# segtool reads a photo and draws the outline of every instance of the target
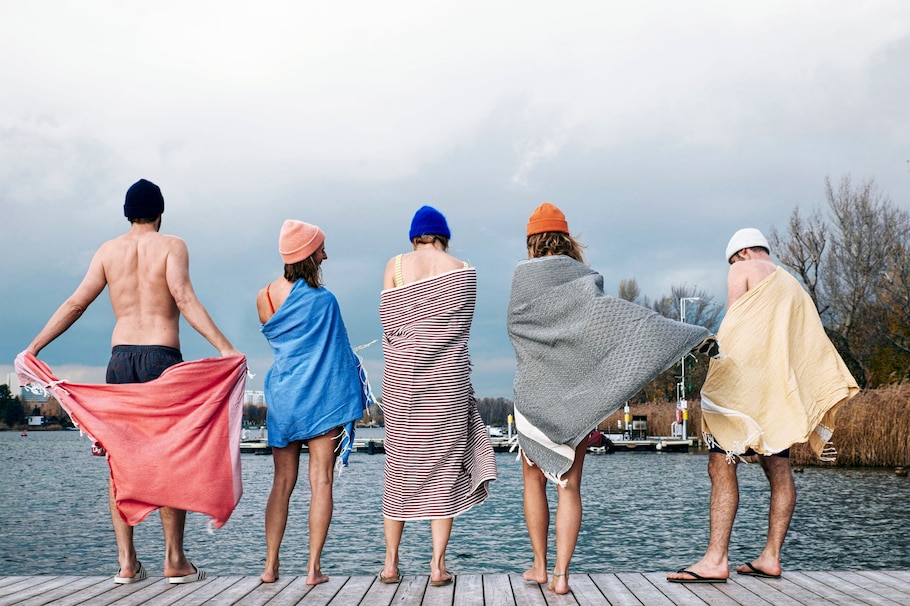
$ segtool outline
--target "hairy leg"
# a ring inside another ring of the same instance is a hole
[[[384,532],[386,547],[386,555],[383,568],[380,574],[384,577],[389,578],[395,577],[400,574],[399,567],[399,549],[405,523],[401,521],[384,518]]]
[[[453,522],[453,518],[430,519],[432,542],[431,576],[430,577],[431,582],[443,581],[452,576],[446,572],[445,558],[445,554],[447,546],[451,533]]]
[[[524,514],[531,544],[533,556],[533,563],[531,568],[523,573],[523,578],[528,581],[540,583],[547,583],[548,579],[547,566],[547,545],[550,517],[546,491],[547,479],[538,467],[529,464],[522,456],[523,478],[524,482],[523,497]]]
[[[705,577],[724,578],[729,577],[728,550],[730,537],[739,502],[738,485],[735,460],[728,463],[723,453],[709,453],[708,470],[712,485],[710,503],[710,536],[707,551],[701,560],[686,569]],[[683,572],[677,572],[667,574],[667,579],[691,579],[692,577]]]
[[[309,527],[310,539],[307,584],[312,585],[327,582],[329,578],[321,572],[321,555],[328,533],[333,511],[333,479],[335,456],[335,449],[338,445],[339,430],[335,429],[324,435],[308,440],[309,460],[309,479],[311,490],[311,500],[309,512]]]
[[[796,490],[788,457],[762,456],[759,461],[770,483],[771,492],[767,541],[762,553],[752,563],[754,567],[768,574],[776,575],[781,573],[780,554],[796,504]],[[742,565],[737,567],[737,571],[750,572],[748,566]]]
[[[274,469],[273,485],[268,500],[265,515],[265,526],[267,549],[266,563],[262,574],[260,578],[263,582],[270,583],[278,579],[279,573],[279,551],[287,523],[290,497],[296,484],[298,476],[301,446],[300,442],[292,442],[281,448],[272,447],[272,454]]]
[[[165,547],[165,555],[164,576],[169,577],[192,575],[196,570],[186,557],[184,551],[184,535],[187,512],[183,510],[166,507],[161,507],[159,511],[164,535]]]
[[[117,509],[114,494],[113,481],[109,479],[109,505],[115,537],[118,549],[119,572],[116,576],[123,577],[133,577],[139,570],[139,562],[135,549],[133,539],[133,527],[129,526],[121,517]]]
[[[587,439],[576,447],[574,464],[565,475],[566,486],[558,486],[558,500],[556,516],[556,561],[553,571],[553,578],[549,586],[556,594],[567,594],[570,590],[568,579],[569,567],[576,546],[582,519],[581,485],[583,465],[587,447]]]

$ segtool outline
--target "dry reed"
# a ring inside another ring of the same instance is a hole
[[[836,416],[836,427],[832,441],[839,454],[835,463],[821,463],[806,444],[796,444],[791,450],[791,460],[794,465],[834,465],[844,467],[910,467],[910,385],[893,385],[877,389],[865,390],[841,406]],[[631,405],[631,415],[647,415],[649,435],[670,435],[671,425],[676,419],[675,402],[663,402]],[[701,438],[701,416],[700,401],[690,399],[688,425],[690,437]],[[602,430],[616,432],[617,420],[622,421],[624,413],[620,410],[601,424]]]

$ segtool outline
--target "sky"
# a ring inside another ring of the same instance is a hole
[[[276,242],[283,219],[294,218],[319,225],[326,233],[325,285],[337,296],[353,346],[382,338],[377,305],[387,259],[409,249],[408,228],[415,209],[429,203],[445,214],[452,230],[451,253],[478,268],[478,295],[470,346],[477,397],[511,397],[515,358],[504,326],[512,270],[526,255],[524,229],[531,211],[544,200],[559,205],[610,295],[623,279],[633,279],[651,300],[668,295],[675,284],[697,288],[726,303],[725,243],[741,226],[785,230],[793,209],[809,212],[825,205],[824,179],[874,180],[897,207],[910,210],[910,6],[905,0],[636,1],[363,2],[323,3],[265,0],[254,3],[163,0],[155,3],[47,0],[0,3],[0,378],[16,386],[11,364],[80,281],[97,246],[129,230],[121,209],[125,192],[140,177],[160,185],[165,199],[162,232],[181,236],[189,248],[191,277],[198,297],[255,373],[246,387],[258,391],[272,359],[255,311],[255,293],[283,271]],[[105,291],[74,326],[39,354],[62,379],[103,383],[113,318]],[[180,334],[185,360],[218,354],[184,322]],[[381,394],[382,354],[379,342],[361,352],[375,392]]]

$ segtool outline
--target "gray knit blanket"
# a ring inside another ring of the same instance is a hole
[[[553,480],[559,481],[573,463],[575,447],[597,426],[658,375],[700,344],[714,338],[706,328],[668,319],[649,309],[605,294],[602,276],[585,265],[565,256],[551,256],[520,262],[514,271],[507,321],[509,335],[516,353],[517,367],[514,382],[516,428],[522,453]]]

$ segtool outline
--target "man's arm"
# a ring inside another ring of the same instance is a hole
[[[189,277],[189,268],[188,251],[184,242],[178,238],[174,238],[167,258],[166,277],[169,290],[180,312],[190,325],[215,347],[222,357],[242,354],[235,349],[215,324],[205,308],[197,298]]]
[[[81,283],[74,292],[55,312],[45,326],[28,346],[27,351],[36,356],[43,348],[63,333],[78,320],[88,307],[104,289],[107,283],[99,248],[91,262],[88,270]]]

